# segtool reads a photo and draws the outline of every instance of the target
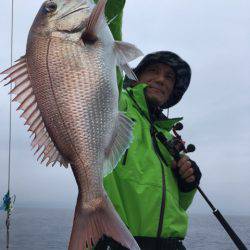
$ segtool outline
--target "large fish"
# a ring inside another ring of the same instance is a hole
[[[27,43],[26,55],[19,60],[15,65],[3,72],[15,86],[11,93],[15,95],[14,101],[20,102],[19,110],[23,110],[21,117],[25,118],[30,131],[34,134],[32,144],[37,150],[42,158],[42,162],[47,160],[47,165],[58,162],[66,167],[70,164],[72,168],[79,190],[74,219],[69,246],[69,250],[84,249],[97,243],[103,234],[111,237],[129,249],[139,249],[138,245],[114,209],[104,190],[102,180],[104,176],[111,172],[128,146],[132,136],[132,122],[122,113],[118,111],[118,91],[116,77],[116,64],[124,69],[129,76],[133,78],[134,76],[127,63],[141,55],[140,50],[128,43],[114,41],[104,16],[106,0],[100,0],[96,6],[91,0],[47,0],[41,7],[31,27]]]

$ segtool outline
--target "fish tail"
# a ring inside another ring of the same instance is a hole
[[[89,249],[96,244],[103,235],[109,236],[122,245],[132,250],[138,250],[140,249],[133,237],[125,225],[120,218],[106,194],[89,202],[85,203],[80,202],[80,200],[78,197],[75,213],[72,231],[68,249],[71,250],[78,250]]]

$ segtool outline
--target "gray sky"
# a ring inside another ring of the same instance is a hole
[[[156,5],[154,0],[127,0],[124,16],[123,40],[137,45],[145,54],[158,50],[168,50],[176,52],[190,64],[193,73],[190,87],[179,105],[170,110],[170,116],[184,116],[184,129],[182,133],[184,139],[188,142],[195,144],[197,148],[196,152],[190,155],[199,165],[203,174],[201,186],[215,204],[224,214],[245,214],[250,215],[250,187],[249,183],[250,175],[250,133],[249,128],[250,92],[249,88],[250,64],[250,32],[249,28],[250,18],[249,12],[250,2],[246,0],[211,0],[207,1],[161,0]],[[70,169],[65,169],[58,166],[46,168],[38,163],[31,150],[29,136],[18,113],[13,111],[13,144],[11,184],[12,191],[17,195],[17,205],[45,206],[50,207],[74,207],[77,193],[77,188]],[[27,34],[35,14],[43,1],[27,1],[15,0],[14,59],[20,58],[25,52]],[[8,89],[1,87],[0,92],[0,160],[1,164],[0,181],[0,195],[5,193],[7,186],[8,132]],[[0,9],[1,38],[0,43],[0,71],[9,66],[10,56],[10,0],[1,0]],[[189,212],[210,213],[209,209],[198,193]],[[137,60],[131,64],[136,66]]]

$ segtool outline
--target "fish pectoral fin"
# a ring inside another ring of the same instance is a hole
[[[138,80],[135,74],[128,64],[128,62],[129,62],[143,55],[143,52],[136,47],[135,45],[128,43],[119,41],[115,41],[114,46],[114,51],[116,56],[117,62],[117,63],[121,70],[125,72],[128,77],[133,80]]]
[[[113,134],[111,139],[106,149],[105,150],[105,158],[103,170],[103,176],[105,176],[112,172],[113,170],[124,153],[129,146],[129,145],[132,140],[132,133],[133,125],[134,123],[121,112],[119,112],[117,119],[117,120]]]
[[[93,43],[97,41],[98,40],[97,33],[98,31],[102,25],[105,19],[105,13],[104,15],[105,9],[105,5],[106,7],[107,0],[99,0],[97,4],[92,11],[92,12],[87,21],[86,28],[81,37],[84,43]]]

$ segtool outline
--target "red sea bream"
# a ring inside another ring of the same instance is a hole
[[[79,190],[72,231],[69,246],[69,250],[81,250],[96,244],[103,234],[111,237],[129,249],[139,249],[138,245],[114,209],[103,188],[103,177],[111,172],[128,146],[132,138],[132,122],[122,113],[118,111],[118,92],[116,76],[116,65],[125,70],[127,75],[133,79],[134,75],[127,63],[141,55],[140,50],[128,43],[114,41],[104,16],[106,0],[100,0],[96,6],[91,0],[49,0],[42,5],[34,21],[29,34],[26,53],[16,64],[2,73],[8,75],[5,79],[10,78],[9,84],[14,82],[15,86],[10,93],[15,94],[14,100],[20,103],[19,110],[23,111],[21,116],[25,119],[30,131],[34,134],[32,145],[40,155],[42,162],[46,161],[47,165],[53,165],[58,162],[66,167],[71,165]]]

